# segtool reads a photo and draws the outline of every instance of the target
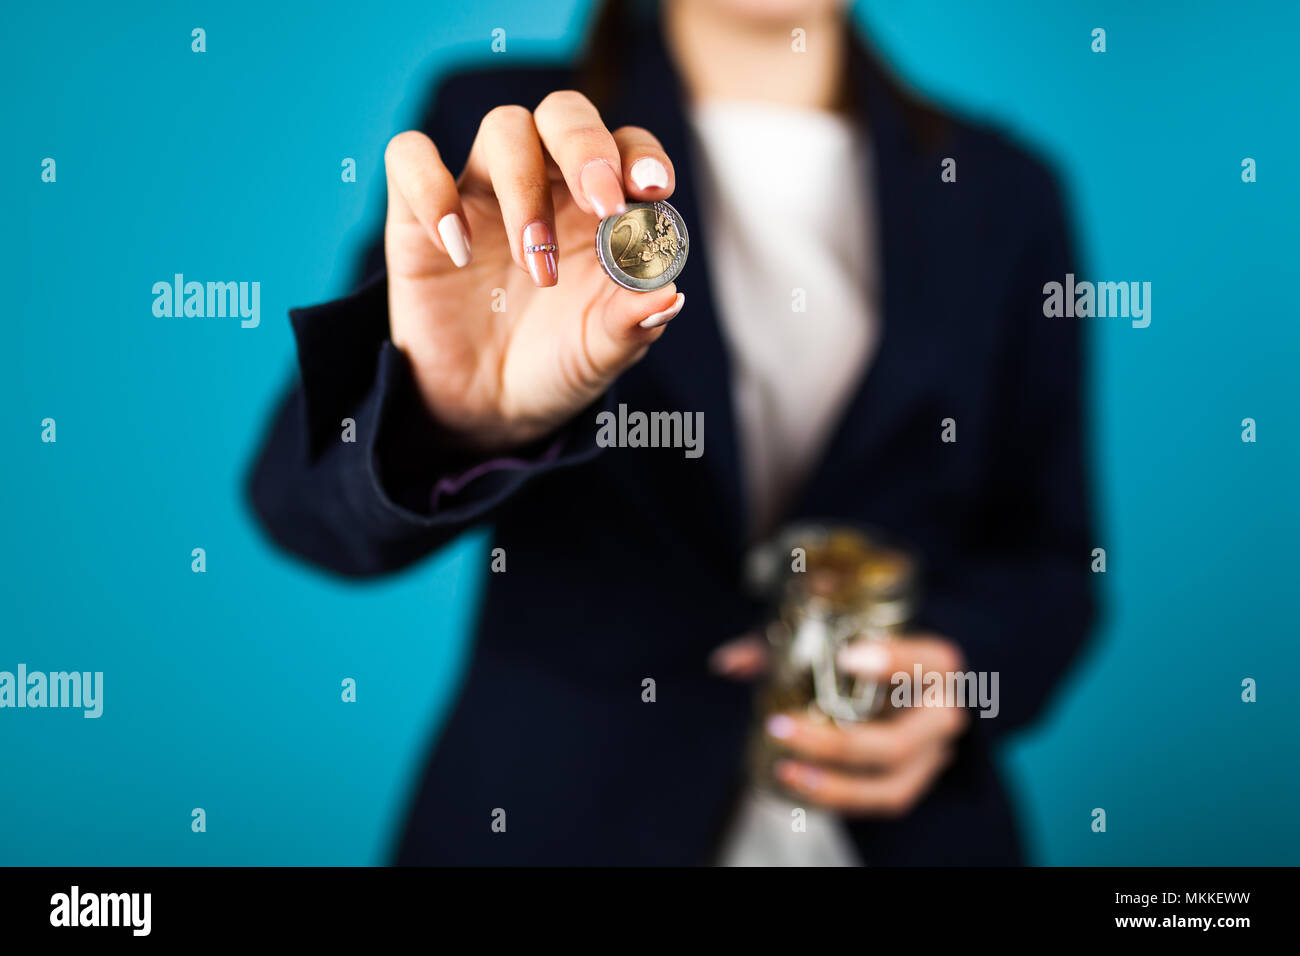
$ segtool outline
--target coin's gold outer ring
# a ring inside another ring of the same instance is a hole
[[[667,211],[678,235],[678,252],[672,262],[662,273],[650,279],[642,279],[630,275],[615,263],[610,244],[610,234],[615,225],[626,213],[617,214],[602,219],[598,227],[595,240],[597,257],[603,269],[612,280],[622,287],[635,291],[653,291],[672,283],[682,271],[689,251],[689,235],[683,219],[674,207],[666,201],[659,200],[651,202],[634,202],[626,204],[628,212],[642,208],[656,209],[661,208]]]

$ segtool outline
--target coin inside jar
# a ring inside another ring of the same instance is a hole
[[[652,291],[672,283],[681,272],[687,256],[689,241],[686,225],[677,210],[665,201],[629,203],[625,213],[604,218],[599,225],[596,237],[597,256],[606,273],[619,285],[637,291]]]

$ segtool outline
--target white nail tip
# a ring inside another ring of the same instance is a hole
[[[838,664],[847,669],[881,676],[889,667],[891,658],[889,651],[878,643],[862,642],[844,647],[837,656]]]
[[[679,313],[684,304],[684,293],[678,291],[674,304],[666,309],[655,313],[647,317],[638,324],[644,329],[652,329],[664,325]]]
[[[654,158],[646,157],[633,164],[630,170],[630,177],[633,183],[638,189],[656,188],[668,188],[668,174],[664,165]]]
[[[464,267],[470,260],[470,250],[467,236],[458,215],[453,213],[445,216],[438,223],[437,230],[450,258],[457,267]]]

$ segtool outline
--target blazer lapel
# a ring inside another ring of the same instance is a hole
[[[928,347],[940,318],[927,304],[926,225],[937,211],[939,166],[927,167],[908,133],[901,110],[860,39],[854,34],[849,41],[848,76],[857,109],[870,134],[881,276],[880,338],[871,367],[859,383],[819,461],[791,506],[790,517],[829,515],[841,509],[852,482],[905,418],[905,412],[935,380],[938,350]],[[688,299],[685,311],[648,353],[643,364],[685,412],[703,411],[707,430],[703,463],[712,495],[716,495],[721,532],[737,554],[747,545],[747,506],[731,392],[732,373],[713,298],[706,236],[692,175],[692,141],[685,114],[686,99],[658,24],[647,23],[625,42],[629,64],[605,117],[612,129],[625,124],[643,125],[660,139],[676,168],[677,188],[670,201],[678,208],[692,233],[689,261],[677,283]],[[817,173],[791,170],[792,175]]]
[[[937,218],[939,164],[927,165],[910,136],[901,109],[856,34],[851,38],[848,69],[856,106],[870,134],[874,180],[871,187],[876,207],[881,295],[878,305],[881,328],[875,356],[832,434],[821,459],[794,503],[791,517],[833,516],[847,495],[861,490],[859,478],[894,430],[906,419],[906,411],[936,380],[939,350],[930,346],[941,316],[928,306],[926,225]]]
[[[685,309],[649,351],[642,364],[677,402],[677,408],[662,411],[703,412],[705,427],[704,453],[700,461],[717,504],[723,538],[737,553],[745,544],[746,510],[731,392],[729,360],[713,300],[705,224],[701,221],[692,172],[692,141],[684,110],[686,101],[656,19],[627,39],[628,64],[605,120],[612,129],[624,125],[642,125],[660,139],[676,170],[676,189],[669,201],[679,210],[689,230],[690,246],[687,263],[676,284],[686,297]]]

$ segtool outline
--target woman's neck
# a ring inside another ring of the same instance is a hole
[[[708,3],[666,1],[662,9],[664,34],[691,100],[720,99],[750,100],[818,110],[834,110],[841,106],[846,32],[849,28],[842,13],[832,5],[796,22],[775,21],[760,23],[739,21]]]

